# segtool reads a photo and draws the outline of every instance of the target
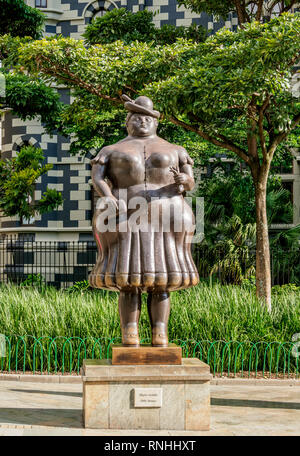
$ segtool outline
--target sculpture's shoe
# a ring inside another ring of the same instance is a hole
[[[140,341],[137,327],[131,325],[131,326],[124,329],[122,329],[122,342],[123,346],[134,346],[136,347],[140,345]]]
[[[160,325],[156,327],[154,325],[152,332],[152,346],[165,347],[169,346],[168,345],[168,337],[166,329],[161,325]]]

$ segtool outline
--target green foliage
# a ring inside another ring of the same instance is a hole
[[[178,117],[197,132],[201,131],[210,138],[217,140],[221,137],[226,138],[221,143],[221,147],[229,148],[236,145],[244,154],[248,153],[247,138],[249,115],[248,107],[251,102],[256,112],[256,122],[258,122],[258,113],[267,97],[270,101],[262,124],[266,147],[271,147],[283,132],[287,134],[294,126],[293,120],[298,113],[299,101],[289,89],[289,81],[292,73],[293,63],[298,53],[300,36],[300,21],[299,14],[286,14],[265,24],[252,23],[235,33],[226,30],[222,30],[201,44],[180,40],[169,46],[151,46],[146,43],[134,42],[127,45],[118,41],[107,45],[97,45],[86,48],[82,42],[66,38],[44,39],[21,46],[21,63],[33,74],[42,71],[44,79],[48,82],[67,83],[71,87],[76,88],[80,87],[101,99],[103,103],[121,104],[119,93],[128,91],[132,87],[138,92],[151,96],[159,110],[169,117]],[[237,138],[235,130],[240,130]]]
[[[15,158],[10,159],[0,160],[0,209],[4,215],[9,216],[19,215],[23,219],[29,219],[37,213],[41,213],[55,209],[62,204],[62,198],[60,193],[52,189],[47,189],[43,194],[39,201],[34,201],[34,192],[35,184],[39,177],[46,173],[52,168],[52,164],[43,164],[44,158],[42,150],[31,146],[24,146],[20,151]]]
[[[0,34],[0,50],[1,68],[11,69],[11,67],[18,64],[18,49],[22,43],[24,44],[32,40],[30,37],[21,38],[19,37],[14,37],[8,34]]]
[[[38,77],[32,77],[24,73],[24,69],[19,65],[18,56],[18,49],[21,44],[28,43],[33,39],[39,39],[42,35],[44,20],[44,15],[37,9],[27,6],[23,0],[0,0],[0,58],[2,62],[1,73],[5,75],[6,87],[5,98],[0,99],[0,108],[11,108],[14,115],[23,120],[32,119],[38,116],[50,134],[59,124],[59,114],[62,109],[58,94]],[[35,215],[54,210],[62,203],[62,198],[60,193],[53,189],[46,189],[39,201],[34,201],[35,182],[53,166],[43,164],[44,158],[42,150],[28,146],[22,148],[14,159],[6,160],[0,160],[0,211],[7,216],[13,216],[17,215],[22,219],[29,219]],[[31,276],[28,280],[35,280]]]
[[[39,116],[47,131],[51,132],[57,128],[59,115],[62,105],[59,101],[59,97],[55,91],[43,83],[39,77],[31,77],[24,72],[24,68],[19,64],[18,54],[18,50],[21,44],[27,43],[33,40],[41,38],[42,34],[45,16],[42,12],[35,8],[30,7],[22,0],[0,0],[0,56],[2,67],[1,72],[5,75],[6,89],[5,98],[0,99],[0,108],[10,108],[14,114],[23,120],[32,119]]]
[[[127,44],[133,41],[148,42],[153,42],[153,44],[161,44],[161,45],[174,43],[179,38],[192,39],[193,41],[200,42],[204,41],[206,37],[206,31],[202,26],[198,26],[194,24],[189,27],[178,27],[166,24],[159,28],[155,28],[153,21],[153,12],[146,10],[140,11],[133,13],[124,8],[116,8],[111,11],[107,12],[104,16],[96,18],[92,23],[88,25],[83,35],[88,44],[108,44],[120,40]]]
[[[296,293],[300,292],[300,287],[295,284],[291,283],[287,284],[285,284],[281,286],[277,285],[273,287],[272,288],[272,293],[274,293],[274,295],[283,296],[287,297],[290,293]]]
[[[44,15],[39,10],[29,6],[22,0],[0,0],[0,35],[9,34],[12,36],[22,37],[29,36],[35,39],[41,38],[44,22]]]
[[[235,214],[228,218],[222,217],[218,214],[214,212],[214,207],[212,204],[205,207],[205,238],[202,243],[195,246],[195,252],[200,276],[206,277],[210,276],[212,280],[217,280],[223,284],[231,283],[234,284],[241,284],[243,280],[255,274],[255,241],[256,227],[254,223],[243,224],[240,218]],[[211,220],[215,215],[215,220]]]
[[[270,99],[267,115],[272,128],[272,135],[265,119],[263,125],[265,140],[269,146],[274,136],[280,132],[287,131],[291,125],[293,117],[299,112],[299,100],[291,93],[289,83],[292,72],[291,64],[298,53],[300,44],[300,16],[296,15],[284,15],[263,25],[252,23],[235,33],[223,29],[191,52],[192,56],[181,69],[162,80],[149,84],[143,92],[155,98],[159,108],[170,115],[178,116],[187,115],[208,134],[214,136],[227,134],[228,140],[235,141],[230,131],[226,131],[227,124],[223,118],[234,119],[242,126],[249,117],[248,107],[251,102],[256,110],[260,110],[267,94]],[[245,147],[247,129],[245,129],[242,150],[247,151]]]
[[[215,157],[215,161],[209,163],[213,170],[212,177],[200,180],[197,192],[198,195],[204,197],[206,204],[213,207],[210,218],[209,216],[210,221],[227,218],[237,215],[241,220],[242,224],[255,223],[255,195],[250,172],[246,169],[241,170],[238,162],[231,164],[230,172],[226,169],[223,162]],[[282,188],[280,177],[274,176],[270,176],[268,180],[267,195],[267,211],[269,224],[273,223],[282,224],[292,223],[293,219],[293,208],[289,191]]]
[[[30,274],[28,275],[27,275],[26,279],[20,283],[20,287],[38,287],[36,288],[42,289],[46,287],[46,279],[40,274]]]
[[[73,294],[74,293],[78,293],[83,294],[86,292],[91,290],[88,280],[84,280],[76,282],[73,285],[65,289],[65,292]]]
[[[233,283],[237,284],[244,283],[250,275],[255,273],[255,238],[256,234],[255,195],[249,171],[240,169],[240,164],[236,162],[230,172],[225,167],[222,161],[216,159],[210,166],[214,165],[212,177],[200,180],[196,195],[204,197],[205,211],[204,241],[196,247],[197,255],[199,261],[200,275],[218,277],[221,283]],[[268,225],[276,223],[282,224],[293,223],[293,208],[289,192],[282,188],[280,178],[270,176],[268,182],[267,203]],[[299,257],[297,253],[299,244],[300,226],[289,230],[281,230],[276,233],[272,233],[270,242],[272,250],[283,249],[290,251],[288,259],[286,255],[273,264],[274,276],[283,277],[284,271],[292,269],[297,273]],[[290,252],[295,248],[295,259]]]
[[[271,165],[271,174],[288,174],[293,172],[293,163],[296,159],[291,152],[290,148],[296,148],[300,146],[300,130],[298,126],[294,131],[289,137],[287,141],[283,144],[278,147],[276,155],[275,155]]]
[[[23,120],[32,119],[39,115],[42,123],[44,123],[48,131],[51,132],[56,128],[59,121],[59,115],[62,109],[62,103],[60,103],[58,94],[50,87],[49,87],[37,78],[31,78],[24,74],[18,73],[4,73],[6,81],[6,96],[1,103],[2,107],[10,107],[13,111],[13,113]]]
[[[35,206],[34,207],[35,212],[42,214],[50,212],[56,209],[61,205],[63,201],[62,198],[61,193],[54,189],[51,189],[47,188],[45,192],[42,195],[40,200],[36,202]]]
[[[256,284],[256,279],[255,275],[252,275],[246,279],[243,279],[241,282],[242,287],[248,289],[250,291],[255,292]],[[280,289],[280,286],[279,287]]]
[[[174,26],[170,24],[165,24],[159,28],[155,29],[155,42],[162,45],[167,44],[171,44],[180,38],[186,39],[187,40],[191,40],[195,42],[203,42],[207,37],[207,32],[205,28],[200,25],[192,24],[188,27],[182,26]]]
[[[103,16],[95,19],[86,27],[86,31],[83,35],[89,44],[108,43],[113,43],[114,41],[121,40],[127,43],[137,40],[140,41],[151,41],[154,37],[154,25],[152,22],[152,12],[146,10],[133,13],[124,8],[116,8],[108,12]]]
[[[261,20],[264,16],[271,17],[272,13],[276,14],[290,11],[293,5],[296,5],[297,1],[295,0],[274,0],[271,2],[267,2],[259,0],[252,0],[248,1],[242,0],[178,0],[179,5],[183,5],[187,8],[197,13],[205,12],[212,15],[221,16],[225,21],[229,13],[236,13],[239,19],[240,24],[245,22],[249,22],[253,20]]]
[[[71,105],[65,106],[60,115],[60,120],[59,129],[65,137],[72,134],[72,140],[70,150],[70,155],[86,155],[88,152],[98,150],[107,145],[115,143],[126,136],[125,120],[126,114],[123,110],[114,108],[102,110],[101,104],[97,98],[88,94],[84,96],[80,99],[76,99]]]

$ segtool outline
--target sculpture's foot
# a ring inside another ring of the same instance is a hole
[[[152,332],[152,346],[165,347],[169,346],[168,345],[168,339],[167,328],[165,324],[158,324],[153,327]]]
[[[119,310],[121,326],[122,334],[122,342],[123,346],[139,347],[140,343],[138,331],[138,326],[141,309],[141,293],[120,292],[119,301]]]
[[[138,347],[140,344],[140,342],[137,325],[131,324],[132,325],[128,325],[124,328],[122,328],[122,342],[123,346],[127,346]]]
[[[150,319],[152,330],[152,346],[163,347],[168,347],[168,323],[170,311],[170,302],[169,293],[165,292],[160,292],[158,293],[148,293],[148,311]]]

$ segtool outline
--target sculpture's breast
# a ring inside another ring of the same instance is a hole
[[[172,161],[173,161],[171,156],[169,153],[165,153],[153,152],[149,158],[150,164],[149,162],[148,166],[151,165],[155,168],[166,168],[172,165]]]
[[[144,178],[144,162],[143,158],[140,154],[133,151],[126,152],[120,151],[116,151],[111,154],[109,162],[109,177],[115,184],[119,188],[125,188],[143,182]]]

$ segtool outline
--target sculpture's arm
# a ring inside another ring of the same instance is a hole
[[[192,164],[193,166],[193,161],[189,156],[185,149],[181,147],[178,153],[179,159],[179,173],[173,177],[177,185],[183,185],[185,191],[189,191],[193,189],[195,185]]]
[[[91,161],[92,167],[92,178],[93,186],[98,195],[102,197],[106,197],[110,198],[118,210],[118,205],[116,197],[112,193],[110,187],[105,179],[107,170],[107,156],[103,155],[98,155],[95,159]]]

